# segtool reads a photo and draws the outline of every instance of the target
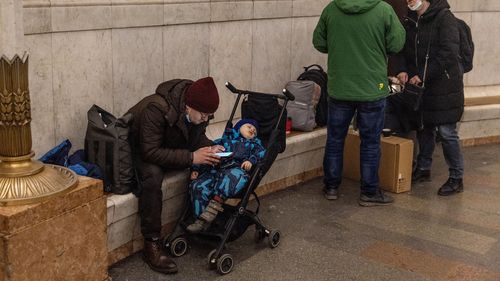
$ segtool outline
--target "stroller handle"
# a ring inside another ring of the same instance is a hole
[[[283,89],[283,94],[289,99],[287,100],[293,101],[295,100],[295,96],[290,92],[286,89]]]
[[[232,85],[228,80],[225,84],[225,85],[232,93],[242,95],[260,95],[273,96],[280,99],[289,100],[293,100],[295,99],[294,95],[284,89],[283,91],[283,95],[257,92],[242,90],[238,89]]]

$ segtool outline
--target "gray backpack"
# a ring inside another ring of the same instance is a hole
[[[285,88],[295,96],[295,100],[288,103],[287,107],[288,115],[292,120],[292,128],[301,131],[312,131],[317,126],[316,121],[316,105],[318,104],[321,94],[321,87],[312,81],[301,80],[303,81],[291,81],[286,84]]]
[[[99,166],[103,172],[104,176],[104,191],[119,194],[123,194],[128,193],[134,190],[136,186],[136,181],[131,148],[128,138],[129,136],[129,128],[132,122],[133,117],[131,113],[127,114],[120,118],[117,118],[110,113],[94,104],[88,111],[88,124],[85,139],[85,150],[88,161]]]

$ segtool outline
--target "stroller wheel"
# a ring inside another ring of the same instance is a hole
[[[272,230],[268,237],[268,244],[270,248],[276,248],[280,243],[281,237],[281,233],[277,230]]]
[[[170,244],[169,250],[174,257],[180,257],[187,253],[187,247],[188,244],[186,238],[182,237],[176,237]]]
[[[229,254],[223,254],[222,256],[217,259],[217,270],[219,274],[224,275],[230,273],[232,270],[234,265],[232,256]]]
[[[213,269],[215,269],[217,264],[217,260],[215,256],[216,250],[218,249],[214,249],[208,254],[207,259],[208,268],[212,270]]]
[[[265,234],[263,228],[258,228],[256,227],[254,235],[254,239],[255,243],[259,243],[262,242],[265,237]]]

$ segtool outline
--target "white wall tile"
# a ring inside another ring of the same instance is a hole
[[[51,148],[55,145],[54,102],[52,82],[53,81],[52,66],[52,36],[49,34],[38,34],[34,35],[25,36],[25,40],[26,48],[29,53],[29,83],[31,103],[32,119],[31,125],[32,133],[33,150],[36,152],[36,158],[40,157]]]
[[[474,68],[468,75],[468,86],[493,85],[500,84],[500,76],[494,74],[498,72],[498,67],[500,64],[500,48],[491,47],[500,45],[500,28],[492,28],[492,23],[498,22],[498,18],[500,17],[500,12],[491,12],[487,13],[472,13],[472,20],[471,27],[473,39],[475,45],[474,64]]]
[[[52,30],[55,32],[60,31],[79,31],[84,30],[105,29],[111,27],[111,5],[107,6],[73,6],[51,7]]]
[[[235,95],[229,92],[224,85],[226,81],[230,81],[238,88],[245,90],[249,90],[251,86],[251,79],[252,73],[251,69],[252,61],[252,21],[235,21],[237,22],[216,23],[210,24],[210,57],[209,64],[210,66],[209,73],[214,79],[218,88],[221,102],[218,110],[215,116],[214,122],[228,119],[230,115],[232,107],[235,101]]]
[[[128,27],[151,26],[158,26],[163,24],[163,5],[112,5],[112,27],[116,28],[119,27]]]
[[[139,28],[117,29],[112,30],[113,80],[113,90],[114,112],[115,116],[121,116],[130,108],[144,97],[154,93],[156,88],[163,80],[163,40],[162,27],[150,27],[146,28]]]
[[[173,24],[197,23],[210,21],[210,3],[206,2],[207,3],[186,3],[168,4],[164,5],[164,24],[168,25]]]
[[[284,87],[290,76],[291,58],[290,41],[291,43],[291,25],[292,21],[289,17],[288,19],[279,19],[254,21],[252,52],[252,82],[251,86],[252,90],[269,93],[280,93]]]
[[[37,7],[33,8],[24,8],[23,11],[24,30],[24,34],[48,33],[52,31],[51,12],[50,8],[46,7]]]
[[[208,76],[209,48],[209,27],[204,24],[193,24],[191,25],[183,25],[167,26],[163,28],[163,46],[164,80],[168,80],[178,78],[182,78],[194,80]]]
[[[84,138],[87,125],[87,111],[92,105],[96,104],[113,113],[112,76],[111,31],[94,31],[59,33],[53,34],[53,46],[52,53],[53,59],[54,111],[56,122],[56,143],[69,137],[74,149],[83,148]]]
[[[314,64],[319,64],[327,71],[326,65],[327,63],[327,55],[321,53],[315,49],[312,43],[312,35],[318,21],[318,17],[314,17],[310,18],[294,18],[293,21],[292,37],[291,52],[291,75],[290,80],[294,80],[305,70],[302,68]]]

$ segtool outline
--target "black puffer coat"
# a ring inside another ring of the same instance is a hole
[[[423,101],[423,118],[424,124],[438,125],[458,122],[461,118],[464,108],[463,71],[458,58],[459,52],[459,33],[455,18],[449,10],[449,3],[445,0],[430,0],[430,5],[426,12],[419,18],[415,12],[409,12],[405,25],[407,36],[405,47],[403,51],[404,65],[399,70],[408,72],[409,79],[417,74],[423,80],[425,60],[430,40],[430,49]],[[442,13],[436,18],[440,12]]]

